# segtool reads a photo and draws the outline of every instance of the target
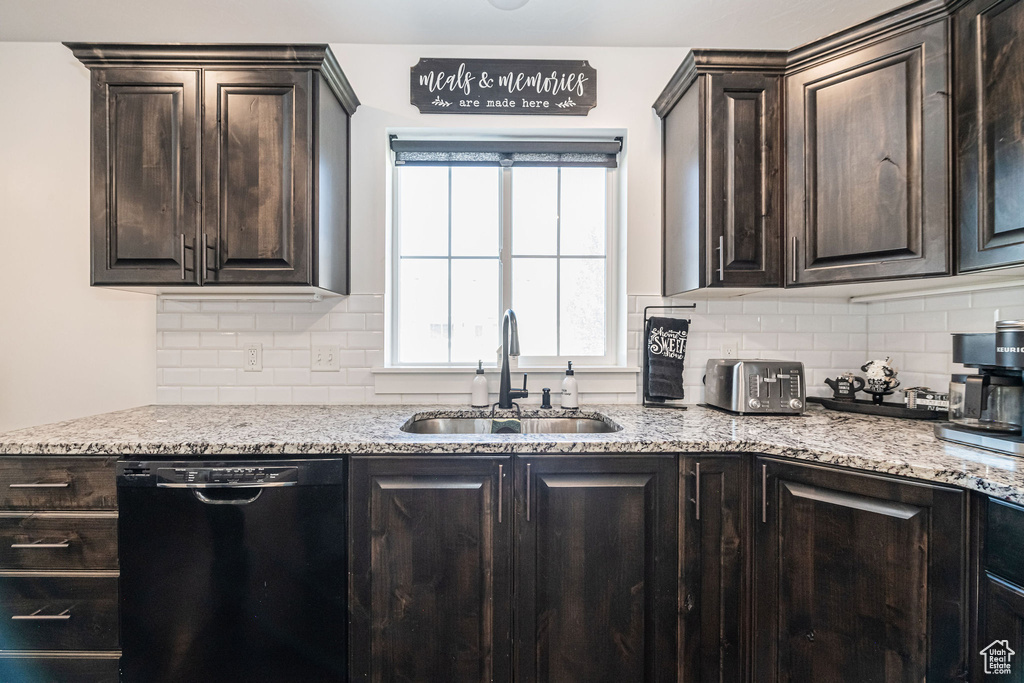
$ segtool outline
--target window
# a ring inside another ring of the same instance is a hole
[[[569,358],[582,365],[615,364],[615,155],[607,152],[612,143],[605,142],[600,154],[572,153],[564,150],[520,153],[506,149],[478,151],[422,150],[425,143],[405,155],[393,140],[396,155],[391,309],[391,361],[393,365],[475,365],[478,360],[493,366],[499,346],[503,310],[510,307],[517,313],[522,365],[557,365]]]

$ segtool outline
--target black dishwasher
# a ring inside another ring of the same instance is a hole
[[[122,683],[201,682],[290,683],[346,680],[347,588],[345,501],[345,462],[339,459],[257,461],[121,461],[116,468],[118,485],[122,672]]]

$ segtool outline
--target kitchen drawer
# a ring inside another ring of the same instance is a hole
[[[119,658],[116,654],[111,656],[29,657],[18,656],[8,657],[0,657],[0,681],[17,681],[27,683],[117,683],[119,679]]]
[[[14,456],[0,458],[0,510],[107,509],[116,509],[116,491],[114,465],[117,458],[89,457]]]
[[[71,513],[0,513],[0,571],[51,570],[118,570],[117,544],[117,512]]]
[[[989,498],[987,504],[984,567],[990,572],[1020,586],[1024,586],[1024,508]]]
[[[118,628],[118,580],[116,576],[69,576],[46,577],[0,577],[0,625],[4,650],[115,650],[119,647]]]

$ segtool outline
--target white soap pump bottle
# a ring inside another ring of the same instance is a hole
[[[472,383],[472,392],[471,403],[472,407],[483,408],[489,406],[489,399],[488,384],[484,374],[481,361],[479,361],[475,376]]]
[[[572,368],[572,361],[569,361],[565,377],[562,384],[561,401],[561,407],[565,409],[577,409],[579,405],[577,381],[574,376],[574,372]]]

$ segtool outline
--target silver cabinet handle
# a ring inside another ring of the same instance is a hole
[[[503,464],[498,464],[498,490],[497,494],[498,518],[498,523],[502,524],[503,490]]]
[[[46,620],[65,621],[71,619],[70,608],[58,614],[52,615],[46,615],[40,614],[41,609],[28,615],[12,615],[11,620]]]
[[[51,483],[39,482],[32,483],[10,484],[9,488],[39,489],[46,488],[66,488],[70,486],[70,482]]]
[[[798,237],[794,236],[792,243],[792,263],[791,267],[792,275],[792,282],[796,283],[798,279],[798,264],[799,244]]]
[[[531,465],[528,463],[526,467],[526,521],[530,521],[531,515],[531,510],[530,512],[531,504]]]
[[[210,265],[209,253],[212,249],[216,256],[216,247],[209,244],[208,236],[205,232],[203,235],[203,256],[202,260],[203,264],[204,278],[212,271],[210,270],[216,271],[216,266],[215,259],[213,269]]]
[[[719,244],[717,248],[719,265],[718,270],[719,280],[724,283],[724,235],[719,235]]]
[[[766,524],[767,508],[767,483],[766,464],[762,464],[762,522]]]
[[[700,476],[700,464],[698,461],[696,464],[695,478],[696,488],[695,497],[696,519],[698,522],[700,519],[700,512],[701,508],[700,501],[700,487],[701,483]]]
[[[60,549],[69,547],[70,539],[65,539],[55,543],[44,543],[41,541],[35,541],[27,543],[14,543],[9,546],[13,549]]]
[[[188,267],[186,255],[187,251],[194,251],[194,247],[186,244],[186,237],[184,233],[180,233],[180,240],[181,272],[181,279],[186,281],[188,272],[194,272],[194,262],[192,267]]]

